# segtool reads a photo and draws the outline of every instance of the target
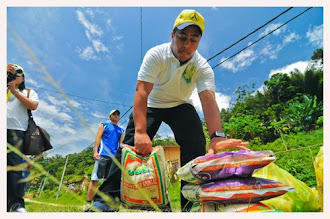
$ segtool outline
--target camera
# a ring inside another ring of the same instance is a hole
[[[17,75],[15,74],[13,74],[9,72],[7,72],[7,83],[8,83],[16,79]]]
[[[19,75],[23,74],[23,70],[17,65],[12,65],[13,69],[14,67],[15,72],[14,74],[10,72],[7,71],[7,83],[8,83],[16,79],[18,75],[16,74],[21,74]]]

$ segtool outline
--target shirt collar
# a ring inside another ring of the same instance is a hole
[[[181,62],[174,56],[174,55],[171,48],[171,42],[169,42],[167,46],[167,57],[175,60],[179,63]],[[196,57],[197,49],[194,54],[190,60],[183,65],[181,66],[187,65],[187,64],[192,62],[195,58]]]

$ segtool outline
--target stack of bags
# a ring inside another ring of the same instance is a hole
[[[276,157],[272,151],[259,151],[241,150],[239,151],[224,152],[216,154],[198,157],[179,169],[177,173],[181,179],[189,183],[182,188],[182,193],[185,198],[191,201],[196,202],[191,210],[198,209],[197,211],[205,211],[240,212],[244,211],[255,212],[257,208],[259,211],[276,211],[260,203],[260,201],[268,199],[282,195],[291,190],[292,187],[273,180],[252,177],[252,174],[257,170],[275,161]]]

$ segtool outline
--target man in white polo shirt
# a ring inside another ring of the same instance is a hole
[[[171,35],[172,39],[170,43],[162,44],[150,49],[146,54],[144,58],[138,74],[138,78],[134,100],[133,112],[130,117],[123,143],[134,146],[137,152],[144,155],[150,154],[152,150],[152,139],[157,132],[162,122],[167,123],[174,133],[176,142],[180,145],[181,158],[181,167],[192,159],[206,154],[205,145],[206,143],[202,125],[199,117],[190,99],[194,89],[197,88],[198,93],[201,101],[208,130],[211,137],[211,141],[208,154],[212,154],[221,149],[231,148],[246,149],[247,143],[240,140],[232,139],[226,139],[222,129],[220,114],[215,98],[215,90],[214,73],[207,61],[196,51],[204,31],[204,19],[201,14],[194,10],[183,10],[179,15],[175,21]],[[120,197],[120,170],[116,165],[112,165],[110,170],[111,174],[111,179],[104,182],[100,189],[100,191],[113,197]],[[117,210],[107,206],[104,201],[100,196],[96,196],[94,200],[94,206],[102,211],[114,211]],[[189,211],[192,204],[181,195],[181,211]],[[116,156],[119,161],[121,157],[121,149],[118,149]],[[181,182],[181,187],[186,183]]]

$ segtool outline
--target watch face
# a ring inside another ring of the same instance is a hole
[[[216,136],[221,137],[225,137],[225,136],[224,132],[218,131],[215,132]]]

